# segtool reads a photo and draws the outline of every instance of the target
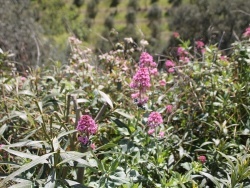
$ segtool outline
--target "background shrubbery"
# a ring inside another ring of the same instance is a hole
[[[134,1],[129,1],[126,5],[126,19],[124,27],[112,29],[116,23],[113,19],[119,15],[119,6],[124,5],[122,1],[109,1],[112,8],[101,35],[102,41],[95,40],[97,47],[85,45],[94,38],[90,32],[94,27],[102,1],[53,1],[5,1],[0,12],[6,19],[1,23],[5,29],[1,34],[0,49],[0,126],[0,187],[124,187],[250,187],[249,153],[250,143],[249,137],[250,133],[250,64],[250,30],[245,1],[237,4],[225,1],[214,9],[214,14],[210,16],[210,7],[215,6],[215,1],[189,1],[190,5],[183,9],[180,1],[169,1],[169,28],[179,32],[175,32],[169,44],[162,39],[162,28],[158,27],[163,21],[164,10],[159,6],[163,1],[150,1],[133,5]],[[138,34],[136,27],[140,13],[147,6],[146,17],[149,30],[148,35]],[[78,122],[83,116],[88,118],[93,126],[92,117],[99,128],[91,132],[80,130]],[[228,21],[235,8],[241,21]],[[82,9],[89,7],[87,17],[83,18]],[[80,136],[87,136],[88,142],[81,143]],[[156,116],[155,128],[152,125],[152,113]],[[183,12],[192,12],[193,17],[189,19]],[[173,44],[166,51],[162,51],[165,46]],[[185,19],[178,23],[182,12]],[[218,38],[211,36],[216,29]],[[6,12],[6,7],[10,7],[13,12]],[[219,19],[211,17],[217,14]],[[227,2],[231,8],[225,7]],[[224,18],[225,26],[220,18]],[[218,23],[221,28],[214,27]],[[199,35],[195,29],[199,27]],[[144,52],[152,52],[153,56]],[[50,10],[58,8],[56,12]],[[16,35],[9,35],[13,31]]]

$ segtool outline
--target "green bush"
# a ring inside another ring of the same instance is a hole
[[[199,44],[192,46],[178,38],[181,44],[178,57],[164,57],[166,62],[162,70],[157,70],[158,61],[145,52],[147,41],[136,42],[128,38],[115,45],[117,49],[96,57],[89,49],[82,46],[80,41],[74,37],[70,37],[71,57],[67,65],[55,62],[45,69],[31,69],[29,74],[25,77],[20,76],[15,71],[10,77],[8,68],[1,72],[2,76],[0,80],[1,89],[0,116],[1,161],[0,166],[2,179],[0,183],[1,187],[9,183],[30,187],[118,187],[122,188],[133,187],[246,187],[250,186],[250,157],[249,153],[250,109],[249,82],[250,78],[250,58],[249,53],[250,44],[246,34],[246,39],[233,44],[231,57],[224,56],[216,46]],[[91,117],[91,123],[81,124],[79,120],[86,116]],[[1,52],[1,64],[8,59],[7,53]],[[133,57],[139,50],[141,54],[139,64]],[[95,122],[98,126],[97,134],[91,127]],[[79,140],[83,135],[88,138],[84,142]]]

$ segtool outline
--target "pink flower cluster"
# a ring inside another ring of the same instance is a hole
[[[174,71],[175,63],[169,60],[168,59],[165,63],[165,65],[167,69],[167,70],[169,73],[173,73]]]
[[[188,58],[189,53],[182,47],[178,47],[177,50],[177,55],[179,56],[179,60],[183,62],[184,63],[189,63],[190,61],[189,56]]]
[[[180,34],[177,32],[173,32],[174,39],[175,38],[180,38]]]
[[[148,121],[147,122],[150,128],[154,128],[158,126],[163,123],[163,120],[161,114],[158,112],[151,112],[148,118]]]
[[[245,32],[243,34],[244,37],[250,37],[250,27],[249,27],[247,28],[246,28]]]
[[[151,86],[150,81],[150,75],[154,75],[157,74],[157,64],[153,61],[153,57],[149,54],[145,52],[143,52],[140,57],[138,70],[137,71],[133,77],[131,84],[130,82],[130,87],[136,90],[137,90],[137,92],[132,94],[131,96],[136,102],[140,106],[145,104],[148,100],[147,91],[150,87]]]
[[[78,142],[79,140],[82,144],[87,145],[87,144],[89,141],[89,136],[95,134],[97,132],[98,126],[92,118],[91,116],[87,115],[83,115],[78,122],[77,128],[76,128],[80,133],[84,135],[85,136],[79,136],[78,138]]]
[[[167,105],[166,108],[167,113],[172,113],[173,107],[172,105]]]
[[[156,127],[163,123],[163,119],[160,113],[158,112],[151,112],[148,118],[148,119],[147,123],[149,127],[148,134],[151,135],[154,133],[155,133]],[[159,137],[162,138],[164,137],[164,132],[162,131],[159,132]]]
[[[158,73],[157,68],[157,64],[153,61],[153,57],[149,54],[147,52],[143,52],[140,57],[139,64],[139,66],[144,68],[148,68],[149,71],[151,75],[156,75]]]
[[[204,47],[205,45],[203,41],[199,40],[195,42],[196,47],[203,55],[205,52],[205,48]]]
[[[136,89],[140,89],[138,90],[143,91],[147,89],[151,86],[150,81],[150,76],[149,72],[147,68],[140,67],[136,73],[133,77],[133,79],[130,85],[131,88]]]

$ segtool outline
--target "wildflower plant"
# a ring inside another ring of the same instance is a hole
[[[68,65],[63,65],[58,62],[47,68],[26,70],[27,75],[22,76],[17,72],[12,72],[8,69],[2,69],[0,80],[0,94],[1,98],[0,107],[0,144],[1,161],[0,165],[1,177],[0,186],[2,187],[9,183],[25,186],[56,187],[158,187],[250,187],[249,154],[249,121],[250,111],[249,84],[250,80],[249,49],[250,44],[248,40],[246,30],[242,37],[242,41],[232,44],[231,55],[227,55],[215,45],[204,44],[193,44],[182,41],[181,36],[175,35],[180,42],[177,57],[167,57],[163,60],[164,68],[158,70],[157,56],[145,52],[146,45],[142,47],[140,53],[132,50],[126,51],[124,46],[120,46],[124,51],[115,50],[101,57],[96,57],[93,53],[90,57],[75,55],[80,52],[73,49],[71,61]],[[9,57],[1,52],[0,59],[0,64],[5,64]],[[205,49],[201,59],[195,50]],[[109,60],[108,55],[112,55],[112,63],[106,66]],[[73,43],[78,45],[78,41],[71,39]],[[126,41],[132,41],[129,37]]]

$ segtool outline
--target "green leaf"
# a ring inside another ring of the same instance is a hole
[[[209,174],[205,172],[199,172],[200,174],[208,178],[209,179],[215,184],[217,188],[221,188],[221,186],[217,179],[218,178],[216,178]]]
[[[65,132],[66,131],[61,132],[57,137],[58,140],[62,137],[69,134],[77,132],[77,130],[72,130]]]
[[[55,182],[56,178],[56,172],[54,168],[51,173],[49,175],[47,179],[47,182],[45,184],[45,188],[54,188],[56,185],[56,180]]]
[[[1,126],[0,131],[0,137],[4,134],[5,130],[9,127],[5,124]]]
[[[11,186],[8,188],[28,188],[32,187],[32,183],[33,182],[29,181],[26,180],[22,182]],[[14,180],[15,182],[15,179]]]
[[[205,143],[201,144],[200,148],[201,146],[201,148],[206,145],[212,144],[214,143],[209,141],[207,142],[203,142]]]
[[[17,117],[19,117],[25,121],[27,121],[28,120],[27,115],[26,113],[18,111],[12,111],[10,117],[10,119]]]
[[[121,159],[121,155],[120,157],[116,158],[117,159],[113,161],[110,167],[109,172],[114,172],[117,168]]]
[[[60,150],[60,145],[58,139],[55,137],[52,142],[53,144],[54,151]]]
[[[223,107],[223,104],[218,102],[213,102],[213,106],[218,106]]]
[[[123,116],[124,117],[128,118],[129,119],[133,119],[134,117],[134,116],[126,113],[121,109],[117,109],[113,112],[115,112]]]
[[[69,187],[70,185],[70,188],[89,188],[83,185],[78,182],[66,179],[65,180]]]
[[[43,141],[33,141],[27,140],[29,141],[25,141],[12,144],[1,146],[4,148],[16,147],[31,146],[39,148],[42,148],[42,145],[39,143],[43,143]]]
[[[128,133],[131,134],[131,132],[129,128],[126,124],[122,122],[118,119],[114,119],[113,121],[114,121],[116,125],[120,128],[124,128],[128,130],[126,131],[130,132]]]
[[[89,102],[89,100],[81,98],[82,99],[77,99],[77,103],[84,103]]]
[[[106,173],[106,170],[102,162],[102,161],[99,160],[93,151],[91,151],[91,152],[95,159],[97,163],[99,171],[100,169],[103,175],[104,174]]]
[[[9,153],[11,153],[12,154],[23,158],[27,158],[33,160],[37,160],[35,159],[39,158],[39,156],[30,154],[17,151],[9,149],[8,149],[2,148]],[[43,163],[48,163],[48,161],[44,160]]]
[[[22,166],[22,167],[12,173],[3,179],[0,183],[0,187],[3,187],[5,183],[9,181],[10,180],[11,180],[16,176],[22,173],[39,164],[43,164],[46,159],[50,156],[54,154],[56,152],[51,152],[53,153],[49,153],[39,157],[38,159],[34,160],[31,162]]]
[[[113,104],[109,96],[103,92],[99,90],[98,91],[100,95],[101,95],[105,102],[107,102],[112,109],[113,109]]]
[[[59,166],[65,163],[70,163],[68,164],[73,165],[72,161],[76,161],[81,165],[85,167],[89,167],[93,169],[91,170],[95,170],[91,167],[95,167],[92,165],[90,165],[94,163],[89,164],[86,160],[82,159],[81,158],[85,156],[90,155],[90,152],[87,152],[83,153],[72,151],[68,151],[70,152],[60,152],[60,156],[62,157],[63,161],[62,161],[56,165]],[[78,166],[80,167],[79,164]]]
[[[116,146],[118,145],[113,143],[112,143],[108,143],[104,145],[97,148],[96,150],[103,150],[115,147]]]
[[[22,91],[21,91],[17,94],[22,95],[26,95],[31,97],[35,97],[35,94],[29,90],[24,90]]]

